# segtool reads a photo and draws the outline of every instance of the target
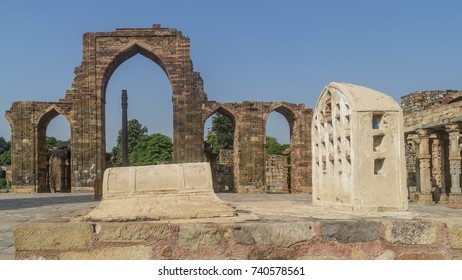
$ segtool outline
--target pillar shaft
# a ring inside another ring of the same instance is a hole
[[[420,186],[420,190],[422,194],[430,194],[432,189],[431,180],[431,175],[430,162],[431,156],[429,150],[429,134],[427,130],[419,130],[419,138],[420,142],[419,147],[419,162]]]
[[[129,165],[128,154],[128,122],[127,117],[128,99],[127,92],[126,90],[122,90],[122,95],[121,99],[122,103],[122,133],[121,142],[122,162],[122,166],[127,166]]]
[[[457,124],[451,124],[446,126],[446,130],[449,136],[449,160],[450,166],[451,182],[451,186],[450,193],[461,193],[460,181],[461,167],[461,160],[459,144],[460,132],[460,126]]]

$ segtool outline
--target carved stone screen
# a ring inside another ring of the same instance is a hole
[[[405,185],[405,171],[402,111],[399,106],[390,96],[364,87],[342,83],[331,83],[322,92],[314,111],[312,125],[313,196],[313,203],[317,205],[340,206],[356,209],[401,210],[407,210],[407,195]]]

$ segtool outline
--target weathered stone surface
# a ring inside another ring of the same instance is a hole
[[[173,232],[169,224],[161,223],[163,224],[155,223],[145,223],[141,222],[139,223],[97,223],[95,227],[96,232],[98,241],[105,242],[141,242],[145,240],[150,237],[154,237],[160,239],[169,239],[173,237]]]
[[[376,260],[394,260],[396,256],[394,252],[390,250],[387,250],[385,251],[376,258]]]
[[[462,249],[462,223],[449,223],[447,224],[448,228],[448,234],[450,247],[456,249]]]
[[[260,222],[235,224],[234,229],[237,244],[250,245],[254,244],[261,245],[267,245],[277,247],[289,247],[297,243],[310,240],[315,237],[314,227],[312,222],[276,222],[270,223]]]
[[[180,247],[188,249],[196,249],[199,247],[205,246],[216,245],[223,241],[225,236],[225,231],[219,225],[215,224],[181,224],[179,229],[178,238],[178,243]]]
[[[210,163],[202,163],[192,163],[146,166],[110,168],[105,171],[103,186],[103,198],[99,205],[86,216],[85,220],[100,221],[129,221],[194,218],[225,217],[235,216],[235,211],[216,196],[213,190],[213,186]]]
[[[394,221],[385,223],[385,238],[387,242],[394,243],[413,245],[418,244],[426,245],[435,243],[442,234],[443,225],[439,222],[427,221],[413,220],[411,221]]]
[[[321,230],[322,238],[326,240],[333,241],[338,241],[344,243],[367,242],[373,241],[378,239],[379,237],[380,226],[381,224],[377,222],[355,221],[324,221],[320,223],[321,225]]]
[[[17,227],[14,233],[15,244],[16,250],[89,250],[92,246],[93,224],[87,223],[30,223],[28,224],[22,224]]]
[[[59,255],[59,259],[64,260],[147,260],[152,259],[152,248],[147,246],[140,246],[120,247],[113,247],[96,249],[88,252],[64,252]]]

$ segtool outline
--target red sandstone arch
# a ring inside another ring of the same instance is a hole
[[[38,192],[48,192],[47,177],[48,170],[47,165],[47,156],[46,137],[46,133],[49,123],[58,116],[61,115],[67,120],[70,128],[71,134],[71,144],[72,142],[72,122],[69,116],[60,107],[55,104],[52,104],[47,108],[38,116],[36,125],[37,129],[35,140],[36,138],[36,147],[35,149],[37,152],[35,160],[35,171],[37,175],[36,190]],[[72,189],[72,174],[71,172],[71,184],[70,188]],[[72,149],[72,143],[71,145],[71,151]],[[72,160],[70,164],[72,165]]]

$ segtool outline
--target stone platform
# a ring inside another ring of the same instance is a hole
[[[142,222],[85,222],[81,219],[95,204],[90,204],[74,215],[70,213],[44,221],[22,224],[17,227],[15,233],[16,259],[462,259],[462,209],[448,209],[446,205],[425,206],[411,203],[409,212],[365,212],[341,210],[311,205],[310,195],[252,194],[217,194],[220,198],[235,208],[238,215],[234,217]]]

